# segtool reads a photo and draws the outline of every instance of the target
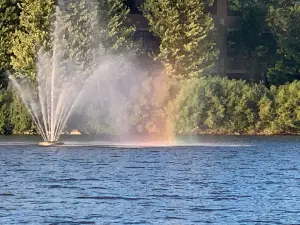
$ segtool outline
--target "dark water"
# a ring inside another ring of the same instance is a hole
[[[9,140],[0,136],[0,224],[149,224],[290,224],[300,224],[300,138],[293,137],[205,137],[190,139],[188,143],[198,141],[199,146],[157,147],[152,148],[148,147],[138,148],[90,146],[70,146],[47,148],[41,148],[19,139]],[[10,146],[11,141],[16,144]]]

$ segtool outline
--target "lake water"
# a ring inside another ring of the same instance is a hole
[[[225,137],[203,136],[186,138],[186,142],[178,140],[179,146],[156,147],[120,146],[110,146],[80,142],[67,142],[65,146],[46,148],[36,146],[35,140],[25,137],[0,137],[0,224],[6,225],[11,224],[160,224],[168,225],[197,224],[300,224],[300,137]]]

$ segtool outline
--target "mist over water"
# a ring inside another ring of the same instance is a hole
[[[36,82],[31,80],[25,76],[9,76],[12,83],[19,92],[21,97],[27,108],[39,132],[45,141],[54,142],[58,141],[59,137],[66,126],[78,129],[80,127],[88,127],[92,130],[99,130],[99,124],[103,124],[103,129],[109,128],[116,134],[121,134],[129,132],[128,116],[130,107],[134,102],[139,91],[139,86],[146,77],[146,73],[137,64],[134,56],[118,55],[114,55],[106,53],[101,40],[101,29],[96,29],[99,25],[99,19],[98,10],[95,4],[87,5],[84,13],[88,13],[89,17],[83,26],[91,26],[86,30],[93,32],[85,34],[88,36],[88,43],[84,43],[85,52],[78,51],[79,46],[73,43],[82,41],[77,39],[76,33],[71,29],[74,22],[72,18],[73,12],[69,10],[67,3],[61,4],[56,10],[52,38],[52,50],[47,50],[43,48],[37,53],[37,69]]]
[[[79,103],[72,117],[69,121],[69,125],[75,127],[80,127],[83,129],[86,127],[95,132],[99,129],[98,125],[102,124],[104,128],[110,129],[110,132],[118,135],[127,134],[130,128],[129,119],[128,119],[131,115],[130,110],[135,102],[140,91],[139,89],[143,80],[147,77],[144,71],[133,63],[132,59],[126,58],[122,56],[115,56],[104,60],[96,69],[92,75],[88,78],[84,84],[82,95],[80,96]]]

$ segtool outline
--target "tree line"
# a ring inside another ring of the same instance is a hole
[[[50,51],[53,45],[52,31],[55,14],[60,13],[67,16],[61,17],[70,35],[65,44],[71,49],[70,56],[81,63],[84,71],[91,69],[93,62],[88,60],[95,52],[95,48],[101,47],[103,54],[131,54],[142,60],[141,64],[149,64],[149,60],[162,66],[162,71],[166,85],[166,98],[159,103],[153,101],[152,93],[142,93],[136,101],[136,106],[132,107],[131,122],[132,132],[166,132],[166,129],[156,129],[158,124],[170,117],[174,125],[173,132],[180,133],[206,132],[211,133],[273,133],[298,132],[298,116],[299,106],[297,97],[299,90],[299,77],[300,59],[298,51],[300,44],[298,36],[300,32],[300,7],[295,0],[262,0],[258,1],[248,0],[228,0],[230,9],[239,15],[237,29],[228,35],[228,42],[245,61],[246,81],[238,81],[219,76],[213,72],[219,53],[216,42],[220,28],[216,29],[212,16],[208,10],[214,0],[145,0],[139,9],[148,22],[150,32],[159,39],[159,51],[146,53],[141,44],[142,40],[135,40],[134,36],[137,31],[134,21],[130,21],[130,9],[123,0],[98,0],[94,1],[82,0],[59,1],[51,0],[0,0],[0,80],[0,133],[21,133],[27,130],[35,130],[34,125],[17,93],[13,91],[8,81],[6,71],[10,71],[15,74],[22,74],[34,81],[36,77],[36,69],[37,53],[41,47]],[[144,82],[154,88],[153,68],[149,67],[149,80]],[[55,10],[58,4],[66,4],[65,8],[66,12]],[[97,39],[91,39],[95,32],[99,35]],[[101,128],[94,132],[105,132]]]
[[[300,5],[294,0],[261,0],[257,1],[247,0],[229,0],[230,6],[230,10],[237,13],[239,17],[236,31],[230,32],[228,39],[231,46],[238,51],[238,56],[243,58],[245,62],[244,66],[247,72],[248,78],[258,81],[265,81],[270,84],[279,85],[291,82],[299,79],[299,53],[298,49],[300,45],[298,38],[300,30],[299,24],[300,18]]]

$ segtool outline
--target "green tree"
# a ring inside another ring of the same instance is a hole
[[[22,133],[26,130],[30,130],[34,129],[31,118],[26,108],[18,94],[14,91],[10,85],[9,85],[7,89],[3,90],[0,91],[0,134],[9,134],[13,133],[18,134]]]
[[[7,97],[7,91],[3,89],[1,90],[0,91],[0,134],[2,134],[6,133],[6,129],[8,126],[8,122],[9,118],[8,113],[8,106],[10,102]]]
[[[239,15],[237,30],[229,33],[228,39],[231,46],[239,52],[239,57],[244,58],[245,64],[245,68],[248,74],[250,80],[257,81],[267,81],[267,75],[269,68],[273,68],[277,58],[277,43],[276,36],[270,27],[267,20],[269,9],[270,7],[279,8],[285,8],[293,4],[296,0],[262,0],[258,1],[248,0],[229,0],[229,10],[234,13]]]
[[[7,108],[9,115],[9,124],[11,124],[12,128],[13,134],[22,134],[24,131],[33,130],[35,126],[32,121],[32,119],[20,96],[14,90],[10,90],[10,103],[8,108]]]
[[[60,2],[57,9],[56,16],[54,18],[55,4],[55,0],[22,0],[21,6],[20,25],[19,29],[16,31],[12,49],[14,56],[12,59],[13,68],[19,72],[27,74],[31,77],[35,77],[35,64],[37,59],[36,54],[39,49],[43,48],[49,51],[54,43],[52,41],[58,40],[60,46],[68,50],[68,55],[81,69],[93,66],[93,60],[100,54],[106,54],[107,52],[133,49],[134,45],[131,38],[135,30],[134,26],[125,27],[125,23],[129,10],[121,0],[109,0],[106,5],[101,2],[96,2],[87,0]],[[53,29],[53,35],[50,34]],[[102,52],[99,49],[104,48]]]
[[[239,18],[237,28],[234,32],[229,33],[228,39],[232,48],[236,49],[240,57],[244,58],[246,71],[250,80],[259,81],[265,80],[265,77],[268,67],[273,64],[276,53],[276,42],[274,36],[269,30],[265,22],[265,19],[268,11],[268,7],[272,2],[264,0],[263,1],[241,0],[231,0],[229,3],[230,10],[239,14]]]
[[[53,50],[55,47],[55,57],[59,57],[63,60],[67,60],[71,59],[77,68],[81,70],[82,73],[90,74],[95,64],[95,59],[101,48],[101,35],[103,35],[103,30],[99,23],[98,6],[95,2],[86,0],[80,0],[78,1],[61,1],[56,10],[53,34]]]
[[[217,51],[213,32],[214,24],[211,16],[205,12],[206,5],[206,1],[192,0],[146,0],[142,7],[143,13],[149,22],[151,32],[160,39],[160,51],[155,59],[163,62],[167,73],[176,78],[195,76],[205,71],[213,66],[217,56],[218,51]]]
[[[43,47],[50,50],[51,44],[51,37],[50,32],[52,20],[52,16],[54,11],[54,0],[22,0],[21,3],[20,26],[14,35],[12,50],[13,55],[11,64],[12,64],[13,69],[24,74],[25,74],[31,78],[35,79],[36,54],[38,50]]]
[[[133,36],[137,28],[133,25],[127,25],[133,22],[129,20],[128,14],[130,13],[130,9],[126,6],[123,0],[108,0],[106,5],[104,5],[104,11],[103,12],[105,16],[107,21],[106,26],[106,37],[105,44],[107,49],[110,49],[110,52],[115,53],[138,53],[140,50],[140,44],[133,41]]]
[[[1,13],[0,22],[0,88],[4,81],[5,71],[6,70],[11,70],[10,61],[11,54],[10,50],[12,45],[12,38],[13,34],[18,26],[19,22],[19,14],[20,10],[18,6],[19,0],[0,0],[0,15]]]
[[[98,2],[87,0],[76,1],[62,2],[57,9],[56,19],[58,36],[58,41],[62,48],[66,48],[68,50],[69,56],[82,70],[91,70],[96,64],[95,60],[99,57],[114,53],[118,54],[132,52],[137,52],[138,48],[133,41],[133,35],[135,31],[135,26],[126,26],[129,10],[121,0],[111,0]],[[63,38],[65,42],[61,42]]]
[[[282,129],[279,131],[299,131],[300,127],[300,106],[299,102],[300,92],[300,82],[298,81],[294,81],[288,85],[284,85],[278,88],[278,90],[276,98],[276,124]]]
[[[212,133],[233,133],[237,132],[242,133],[246,133],[254,131],[260,131],[265,128],[261,126],[259,127],[256,125],[260,124],[260,107],[259,103],[263,97],[264,98],[270,95],[269,91],[264,85],[258,84],[249,85],[245,81],[231,80],[226,78],[214,77],[205,77],[201,78],[195,78],[183,82],[182,87],[177,97],[179,108],[179,112],[177,116],[176,125],[177,132],[181,133],[198,132],[196,131]],[[265,118],[268,117],[264,113]]]
[[[278,8],[270,7],[269,12],[267,19],[268,24],[272,32],[276,39],[277,43],[277,52],[278,56],[274,67],[270,68],[268,74],[269,80],[274,84],[278,85],[300,79],[300,42],[299,38],[300,32],[300,5],[296,4],[288,7],[282,7]]]

